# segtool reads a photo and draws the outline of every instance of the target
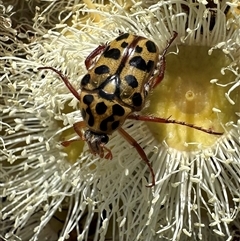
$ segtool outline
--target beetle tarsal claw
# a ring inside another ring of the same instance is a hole
[[[109,152],[105,155],[105,159],[112,160],[113,157],[111,152]]]

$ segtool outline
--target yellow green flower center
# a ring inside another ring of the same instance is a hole
[[[229,70],[221,71],[231,63],[231,59],[220,50],[214,50],[210,56],[208,53],[209,47],[201,46],[179,46],[179,54],[169,54],[166,59],[167,63],[165,76],[161,83],[155,88],[149,98],[150,102],[149,106],[144,110],[144,114],[156,116],[164,118],[168,118],[180,121],[217,132],[224,132],[230,129],[225,129],[225,124],[232,121],[236,122],[238,118],[236,114],[240,109],[240,90],[236,88],[231,94],[231,98],[235,103],[234,105],[229,102],[225,96],[231,85],[228,84],[235,80],[236,76]],[[169,124],[147,123],[150,130],[156,139],[161,143],[165,142],[169,146],[176,149],[184,151],[193,151],[199,148],[206,148],[214,144],[220,136],[218,135],[210,134],[188,127],[175,124]]]

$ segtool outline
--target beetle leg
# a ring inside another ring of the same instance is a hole
[[[61,144],[62,146],[67,147],[73,143],[78,141],[82,141],[83,140],[79,138],[77,139],[72,140],[62,141]]]
[[[113,156],[111,150],[108,148],[103,144],[100,146],[107,151],[107,154],[105,155],[105,159],[112,160]]]
[[[144,151],[141,146],[137,143],[137,141],[133,138],[125,131],[121,128],[118,128],[118,132],[123,136],[126,141],[135,148],[141,157],[144,162],[146,163],[149,168],[150,172],[152,176],[152,184],[147,185],[147,187],[151,187],[155,186],[155,175],[150,162],[149,161]]]
[[[106,160],[112,160],[113,156],[111,150],[104,145],[105,144],[100,144],[100,146],[99,144],[100,148],[99,152],[95,152],[92,150],[92,146],[87,142],[89,147],[90,152],[95,155],[98,155],[102,158],[108,159]],[[104,151],[105,149],[107,152],[107,153],[104,158]]]
[[[107,44],[103,45],[99,45],[96,49],[91,52],[85,60],[85,65],[87,69],[87,70],[91,67],[94,62],[95,57],[98,55],[102,54],[105,49],[106,49],[107,45]]]
[[[58,74],[65,84],[72,94],[80,101],[80,96],[76,90],[69,81],[68,78],[59,71],[56,69],[52,67],[39,67],[38,70],[42,70],[47,69],[51,70]]]
[[[84,121],[79,121],[81,122],[77,122],[73,124],[74,131],[77,133],[80,138],[72,140],[69,140],[61,142],[61,146],[62,145],[65,147],[69,146],[72,143],[78,141],[85,141],[85,139],[83,133],[83,127],[84,129],[86,125]]]
[[[86,125],[85,121],[80,121],[75,123],[74,122],[73,127],[74,131],[76,132],[81,139],[81,140],[86,141],[85,136],[84,138],[84,133],[83,129],[87,126]]]
[[[75,123],[74,122],[73,127],[75,132],[79,135],[81,139],[85,141],[84,135],[83,134],[83,130],[86,126],[86,125],[85,121],[80,121]]]
[[[154,88],[163,80],[164,76],[165,69],[166,63],[165,56],[167,52],[173,41],[174,41],[178,34],[174,30],[173,35],[170,40],[167,44],[167,45],[162,54],[160,60],[160,67],[159,72],[157,76],[153,76],[153,78],[149,81],[150,83],[150,88],[152,89]]]
[[[182,121],[179,121],[168,118],[163,118],[152,116],[148,116],[140,115],[135,113],[133,114],[132,114],[127,117],[128,119],[132,119],[136,120],[152,122],[163,123],[170,124],[168,123],[175,124],[186,126],[209,134],[218,135],[223,135],[223,133],[221,132],[217,132],[212,130],[211,128],[207,129],[197,126],[196,126],[193,124],[189,124]]]

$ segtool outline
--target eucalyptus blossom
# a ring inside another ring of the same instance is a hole
[[[0,3],[0,37],[0,83],[0,116],[0,196],[2,200],[1,207],[0,238],[4,240],[125,240],[233,240],[238,236],[239,222],[240,124],[239,96],[240,75],[239,71],[240,55],[240,28],[239,1],[168,1],[129,1],[82,1],[52,1],[36,3],[32,1]],[[87,71],[84,62],[87,56],[102,43],[107,43],[117,37],[121,33],[128,32],[148,38],[155,42],[162,51],[175,31],[179,34],[168,52],[165,77],[156,89],[152,90],[142,114],[172,119],[222,133],[218,135],[209,134],[186,126],[181,127],[175,124],[153,124],[128,119],[123,127],[140,145],[148,157],[155,173],[156,185],[151,188],[146,187],[151,177],[149,170],[134,148],[127,143],[117,132],[113,133],[107,146],[112,151],[113,157],[112,161],[92,155],[83,141],[76,142],[66,148],[61,145],[61,141],[78,138],[71,125],[82,120],[78,101],[66,87],[59,76],[50,71],[38,71],[39,67],[50,66],[60,70],[69,80],[77,91],[80,92],[80,81]]]

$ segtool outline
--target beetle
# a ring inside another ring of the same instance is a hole
[[[165,66],[166,65],[165,56],[170,46],[177,36],[175,31],[167,44],[161,55],[158,46],[150,39],[140,36],[128,33],[121,34],[117,38],[110,42],[99,46],[89,54],[85,61],[85,65],[88,72],[83,77],[80,84],[80,93],[72,86],[67,77],[57,70],[52,67],[40,67],[39,70],[51,70],[58,74],[68,88],[79,101],[79,105],[83,121],[77,122],[72,126],[81,139],[87,142],[90,150],[94,155],[98,154],[101,158],[112,159],[112,151],[105,146],[109,140],[109,136],[116,130],[136,149],[142,159],[147,165],[150,171],[152,178],[152,183],[146,187],[151,187],[155,185],[155,175],[150,162],[142,148],[133,137],[132,137],[121,127],[124,123],[126,119],[131,119],[163,123],[173,123],[191,127],[207,133],[220,135],[221,133],[215,132],[210,129],[205,129],[184,122],[151,116],[145,116],[135,113],[142,110],[145,105],[145,101],[149,91],[155,88],[162,80],[164,76]],[[73,141],[77,141],[80,139],[76,139],[61,142],[63,146],[69,146]]]

